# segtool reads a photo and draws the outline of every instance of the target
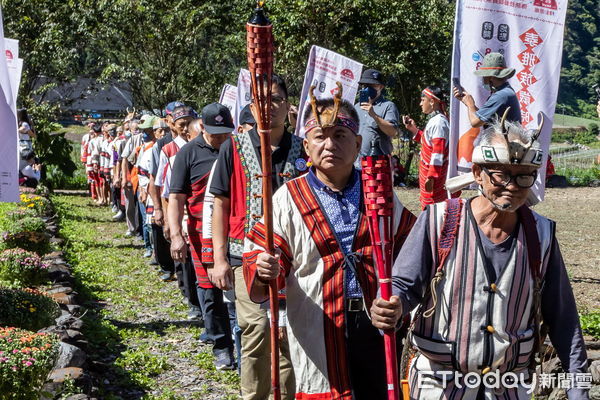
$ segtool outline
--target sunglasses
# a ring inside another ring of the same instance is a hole
[[[495,186],[502,187],[506,187],[511,183],[509,182],[514,182],[517,186],[524,189],[529,188],[533,186],[536,180],[537,176],[537,170],[530,174],[519,174],[513,175],[509,173],[500,171],[489,171],[486,167],[482,167],[482,169],[490,178],[491,183]]]

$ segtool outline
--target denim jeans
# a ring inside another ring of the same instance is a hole
[[[152,244],[150,239],[151,229],[150,225],[147,221],[146,214],[146,206],[143,202],[139,200],[139,195],[137,204],[138,203],[140,219],[140,227],[144,242],[144,246],[146,250],[152,250]]]

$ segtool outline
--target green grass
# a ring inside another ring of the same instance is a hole
[[[69,125],[63,127],[62,131],[66,132],[68,134],[75,134],[83,136],[84,134],[88,133],[89,129],[87,126],[81,125]]]
[[[600,124],[600,121],[598,120],[582,118],[568,115],[560,114],[555,114],[553,122],[555,126],[574,127],[578,127],[582,126],[586,128],[592,123]]]
[[[580,321],[583,332],[599,340],[600,340],[600,311],[593,312],[580,314]]]
[[[143,394],[136,398],[156,400],[203,399],[202,393],[207,387],[222,398],[238,399],[239,381],[235,372],[221,373],[215,370],[210,349],[197,342],[201,329],[188,323],[186,319],[187,308],[175,282],[165,283],[158,280],[158,269],[147,264],[147,259],[142,258],[142,249],[136,240],[124,237],[126,226],[122,223],[115,223],[110,220],[111,213],[108,208],[91,207],[89,198],[73,195],[54,195],[53,200],[60,218],[60,232],[65,241],[65,250],[77,281],[77,290],[88,310],[84,318],[84,334],[90,345],[92,362],[101,362],[104,370],[98,380],[101,398],[112,400],[130,398],[127,394],[134,390]],[[194,373],[202,378],[198,383],[183,390],[178,378]],[[203,354],[201,364],[198,360],[198,354]]]

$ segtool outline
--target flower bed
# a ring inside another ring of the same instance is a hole
[[[52,211],[52,207],[49,200],[41,196],[29,193],[21,193],[20,198],[21,202],[11,207],[3,207],[0,219],[0,229],[3,233],[1,247],[7,249],[20,247],[26,250],[35,252],[41,255],[50,251],[49,238],[46,232],[46,222],[40,217],[49,215]]]
[[[36,333],[11,327],[6,328],[0,328],[0,400],[39,400],[39,393],[49,373],[52,369],[58,354],[58,339],[54,334]]]
[[[49,250],[49,238],[45,231],[46,225],[42,218],[34,215],[27,209],[20,208],[7,213],[2,225],[4,233],[2,237],[2,244],[5,249],[15,248],[20,247],[26,250],[35,252],[39,254],[46,254]]]
[[[31,209],[35,210],[36,214],[40,216],[44,216],[49,215],[52,211],[52,207],[50,202],[47,198],[40,196],[36,194],[26,193],[22,193],[20,196],[21,203],[21,207],[27,209]]]
[[[54,324],[54,320],[60,315],[60,309],[57,303],[52,299],[41,292],[31,289],[16,289],[0,288],[0,322],[0,326],[7,326],[16,327],[33,331],[36,331]]]
[[[47,281],[47,274],[48,264],[43,262],[41,258],[35,253],[19,248],[3,250],[0,254],[0,281],[4,281],[9,287],[29,287],[41,285]]]

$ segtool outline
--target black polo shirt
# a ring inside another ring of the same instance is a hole
[[[230,197],[230,179],[233,173],[233,155],[232,140],[228,140],[221,145],[219,156],[209,190],[215,195]],[[292,142],[292,134],[287,131],[285,131],[280,141],[279,145],[272,154],[272,187],[274,192],[284,184],[284,178],[279,173],[283,173]],[[253,129],[248,132],[259,162],[262,162],[260,138],[256,130]],[[305,158],[303,149],[301,156]]]
[[[209,173],[219,154],[219,150],[212,147],[206,143],[201,134],[183,146],[176,155],[172,170],[170,184],[170,193],[182,193],[192,195],[192,184],[196,182]]]

